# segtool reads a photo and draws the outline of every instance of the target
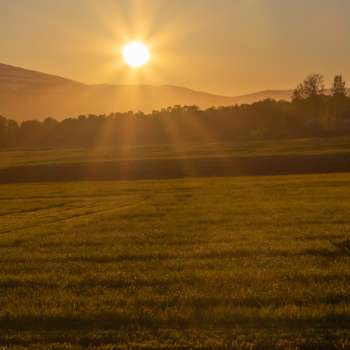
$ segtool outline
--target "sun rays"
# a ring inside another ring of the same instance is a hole
[[[146,100],[151,102],[160,100],[156,93],[149,93],[141,86],[148,85],[162,85],[171,80],[171,73],[178,70],[178,63],[186,61],[183,55],[174,49],[189,33],[190,28],[183,25],[182,20],[175,15],[169,20],[163,20],[159,25],[160,15],[160,9],[150,2],[132,0],[131,5],[131,11],[125,12],[122,5],[110,4],[110,8],[96,6],[96,14],[105,26],[106,37],[99,43],[106,58],[106,64],[102,67],[101,76],[117,85],[122,85],[122,88],[115,91],[115,100],[123,100],[127,99],[131,105],[138,106],[140,101],[145,99],[144,94],[148,94]],[[169,141],[180,153],[185,152],[182,131],[172,118],[158,116],[161,120],[164,129],[168,135]],[[200,134],[211,143],[214,137],[209,129],[197,118],[182,119],[182,127],[191,130],[194,135]],[[129,121],[123,129],[123,144],[128,145],[133,144],[137,129],[135,124]],[[102,148],[108,138],[113,137],[110,132],[108,123],[105,124],[96,145],[96,149]],[[184,172],[191,173],[191,166],[187,161],[182,162]],[[134,89],[126,95],[123,91],[130,85],[134,85]],[[151,110],[139,108],[148,114]],[[128,153],[128,146],[122,151]],[[159,105],[159,112],[163,106],[168,107]],[[127,112],[118,110],[113,112]],[[141,87],[135,90],[135,86]],[[132,111],[137,112],[136,107]]]

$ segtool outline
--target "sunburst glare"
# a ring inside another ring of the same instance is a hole
[[[150,61],[151,55],[148,47],[143,43],[138,41],[134,41],[129,43],[123,48],[122,53],[124,60],[129,66],[133,68],[137,68],[141,67],[145,65]]]

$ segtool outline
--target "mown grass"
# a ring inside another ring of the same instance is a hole
[[[334,137],[332,138],[319,138],[299,139],[252,141],[247,141],[228,143],[224,144],[216,143],[201,145],[158,145],[152,146],[80,149],[31,149],[9,150],[0,150],[0,169],[5,168],[19,166],[47,164],[63,164],[89,162],[104,161],[133,160],[158,159],[174,159],[212,157],[253,156],[290,155],[312,155],[329,154],[350,153],[350,138],[346,137]]]
[[[350,174],[333,175],[194,179],[167,181],[76,183],[0,185],[0,348],[65,349],[97,348],[108,349],[133,347],[162,348],[325,349],[350,349],[350,255],[338,246],[350,235]]]

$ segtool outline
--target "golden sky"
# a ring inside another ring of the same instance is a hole
[[[137,83],[177,85],[225,95],[236,95],[260,90],[293,88],[306,74],[317,72],[324,73],[329,81],[334,74],[341,73],[350,80],[350,0],[125,0],[0,0],[0,62],[60,75],[88,83],[133,84]],[[152,57],[150,64],[141,69],[132,70],[122,62],[121,50],[127,41],[142,40],[150,46]]]

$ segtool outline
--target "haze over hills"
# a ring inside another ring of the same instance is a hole
[[[217,95],[175,86],[123,85],[89,85],[52,75],[3,64],[0,64],[0,114],[20,121],[30,119],[42,119],[48,117],[53,117],[60,119],[70,116],[76,116],[82,114],[107,114],[113,112],[124,112],[129,110],[149,112],[153,110],[175,105],[197,105],[204,109],[215,106],[224,106],[254,102],[268,98],[279,100],[288,100],[292,94],[290,90],[265,91],[236,97],[230,97]]]

